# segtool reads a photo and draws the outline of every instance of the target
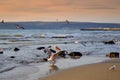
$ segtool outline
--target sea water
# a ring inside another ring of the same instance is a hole
[[[41,50],[37,50],[38,47],[43,47],[52,46],[53,50],[55,45],[59,46],[62,50],[67,50],[65,51],[71,52],[75,51],[80,52],[83,54],[83,57],[79,59],[73,60],[75,59],[66,58],[68,59],[59,59],[56,65],[58,65],[60,69],[63,69],[76,66],[93,63],[102,61],[106,59],[109,59],[105,56],[107,53],[114,52],[120,52],[120,31],[83,31],[79,29],[23,29],[25,30],[19,29],[12,30],[10,29],[3,29],[1,30],[0,31],[0,48],[4,49],[3,50],[3,54],[0,54],[0,80],[24,80],[26,79],[27,80],[29,76],[27,75],[29,74],[34,77],[31,77],[31,79],[37,79],[37,77],[41,76],[41,77],[46,75],[49,74],[49,67],[48,63],[44,62],[41,62],[41,59],[47,57],[47,55]],[[116,40],[116,44],[111,45],[109,44],[107,45],[102,42],[106,41],[110,41],[111,40]],[[14,50],[15,46],[16,47],[20,49],[18,52],[16,52]],[[11,58],[9,57],[13,56],[16,58]]]

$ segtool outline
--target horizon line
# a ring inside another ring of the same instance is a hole
[[[28,20],[29,21],[25,20],[27,21],[4,21],[5,23],[8,22],[66,22],[66,20],[64,21],[65,20],[57,21],[40,21],[38,20],[34,21],[30,20],[32,21]],[[73,21],[67,20],[70,22],[75,23],[73,22],[82,23],[111,23],[120,24],[120,22],[98,22],[90,21],[92,22],[86,21]],[[2,19],[1,22],[2,24]]]

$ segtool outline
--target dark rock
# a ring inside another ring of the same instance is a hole
[[[45,47],[38,47],[37,50],[41,50],[46,48]]]
[[[10,56],[10,58],[15,58],[15,56]]]
[[[82,53],[78,52],[72,52],[68,54],[71,58],[80,58],[82,55]]]
[[[66,54],[68,54],[68,52],[64,50],[62,51],[61,51],[58,53],[60,57],[66,58]]]
[[[112,39],[111,41],[106,41],[102,43],[106,44],[115,44],[115,43]]]
[[[0,54],[3,54],[3,51],[1,51]]]
[[[119,58],[119,52],[111,52],[105,56],[108,56],[106,57],[115,58]]]
[[[14,48],[14,51],[19,51],[21,49],[17,48]]]
[[[52,49],[50,49],[51,52],[56,53],[56,51]]]
[[[47,62],[48,61],[47,58],[43,58],[43,62]]]

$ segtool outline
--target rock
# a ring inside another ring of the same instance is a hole
[[[15,58],[15,56],[10,56],[10,58]]]
[[[0,54],[3,54],[3,51],[0,51]]]
[[[3,54],[3,48],[0,48],[0,54]]]
[[[68,52],[64,50],[62,51],[60,51],[59,54],[60,57],[66,58],[66,54],[68,54]]]
[[[41,50],[46,48],[45,47],[38,47],[37,50]]]
[[[111,41],[106,41],[102,43],[106,44],[115,44],[115,43],[112,39]]]
[[[74,59],[79,58],[82,56],[82,53],[78,52],[72,52],[68,54],[71,58],[76,58]]]
[[[19,51],[21,49],[17,48],[14,48],[14,51]]]
[[[111,52],[108,54],[106,54],[107,57],[114,58],[119,58],[119,52]]]

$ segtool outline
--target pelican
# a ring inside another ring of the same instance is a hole
[[[48,58],[43,60],[45,60],[49,62],[51,66],[55,65],[57,57],[58,57],[59,53],[61,50],[58,46],[55,46],[56,53],[50,54],[52,55]]]

